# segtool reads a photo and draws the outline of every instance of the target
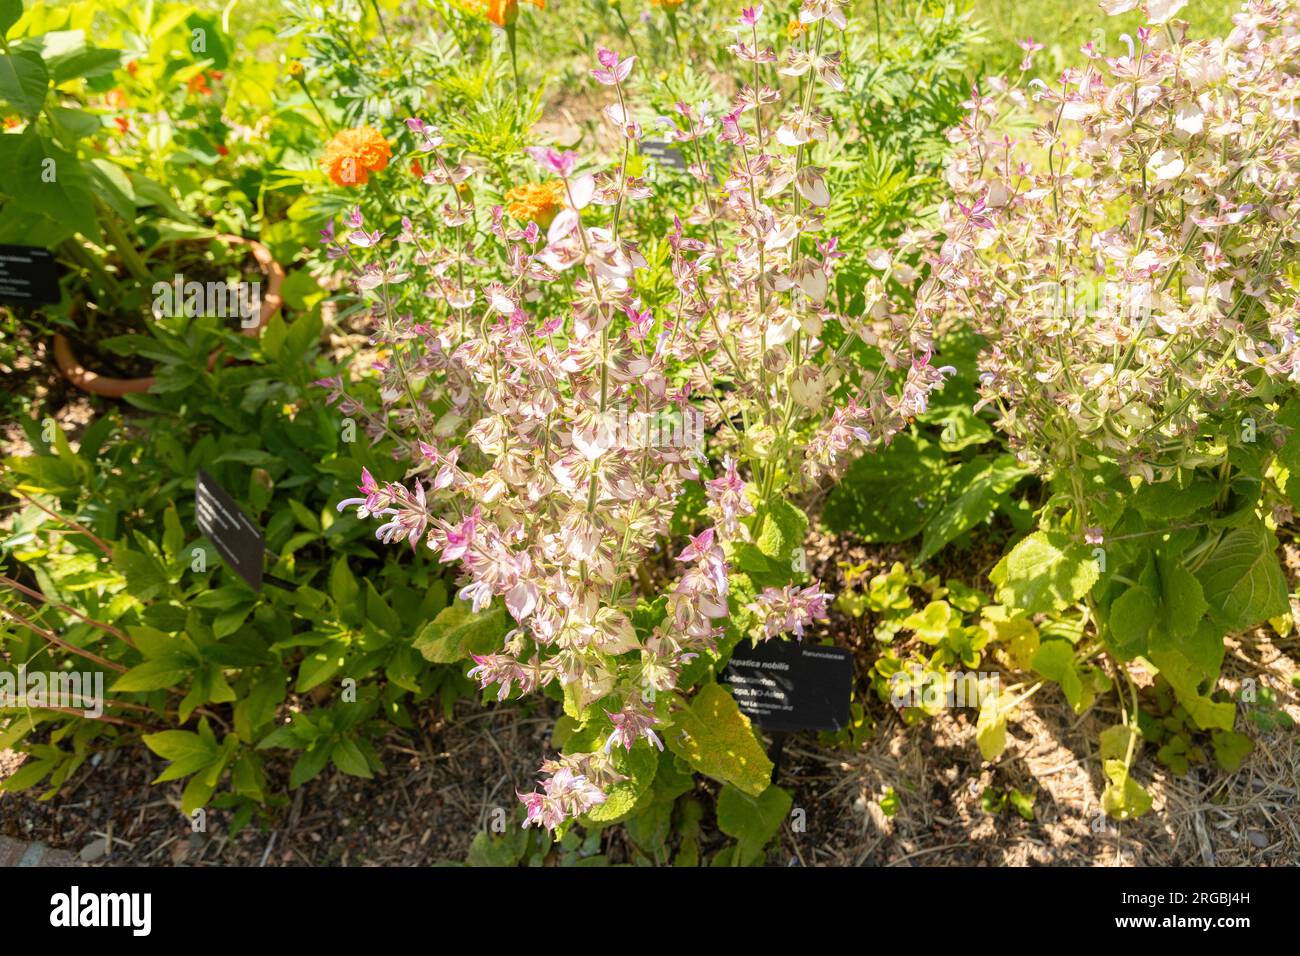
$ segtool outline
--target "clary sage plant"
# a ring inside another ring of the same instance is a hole
[[[839,251],[821,226],[832,201],[818,157],[833,117],[822,111],[820,92],[841,87],[835,43],[846,22],[839,0],[805,0],[793,43],[755,7],[743,9],[733,28],[738,83],[729,109],[717,116],[705,105],[678,103],[671,137],[699,188],[693,207],[679,210],[667,237],[638,233],[638,208],[657,202],[654,183],[629,171],[650,120],[635,103],[635,59],[600,48],[591,77],[608,95],[603,114],[619,145],[611,162],[539,145],[529,150],[544,183],[512,191],[510,204],[482,210],[472,200],[477,168],[449,150],[428,117],[405,120],[418,140],[425,195],[392,235],[357,214],[323,236],[328,256],[347,260],[371,310],[386,406],[369,412],[372,427],[400,435],[411,462],[405,481],[379,482],[363,474],[359,496],[342,504],[380,521],[379,538],[431,549],[462,572],[461,605],[443,613],[464,632],[498,638],[475,653],[471,674],[500,697],[562,687],[567,714],[588,746],[545,760],[540,790],[521,795],[529,822],[552,828],[601,806],[646,751],[682,734],[683,691],[700,679],[722,643],[795,634],[826,615],[826,592],[804,575],[799,557],[806,521],[786,495],[840,471],[855,455],[884,443],[921,410],[945,373],[930,364],[929,318],[886,301],[892,255],[879,249],[872,259],[881,269],[863,315],[838,315],[826,303]],[[644,305],[637,283],[648,267],[644,244],[667,239],[673,294],[663,308]],[[360,411],[339,378],[324,383],[349,412]],[[674,516],[693,524],[683,547],[671,543]],[[671,574],[655,554],[673,547]]]
[[[1287,613],[1287,592],[1271,530],[1290,513],[1297,456],[1295,382],[1300,379],[1296,256],[1300,230],[1300,8],[1290,0],[1248,2],[1223,39],[1193,40],[1175,16],[1184,2],[1147,3],[1147,25],[1123,39],[1123,55],[1107,58],[1085,45],[1083,66],[1066,70],[1056,84],[987,81],[971,92],[964,121],[950,134],[958,149],[947,170],[953,197],[943,207],[945,241],[932,263],[935,294],[946,310],[984,335],[979,402],[997,411],[997,423],[1022,461],[1049,478],[1053,493],[1039,512],[1040,529],[1022,541],[991,573],[1004,609],[996,628],[1022,642],[1033,631],[1032,669],[1061,685],[1080,711],[1110,682],[1096,665],[1103,659],[1130,691],[1124,722],[1102,737],[1107,809],[1119,817],[1143,812],[1151,801],[1128,775],[1140,740],[1132,665],[1140,659],[1165,677],[1198,727],[1215,732],[1215,747],[1238,747],[1232,703],[1212,697],[1224,651],[1223,636]],[[1038,641],[1029,616],[1060,611],[1081,601],[1101,640]],[[1009,700],[991,702],[980,718],[986,757],[1000,752]],[[1131,11],[1134,0],[1106,0],[1109,12]]]

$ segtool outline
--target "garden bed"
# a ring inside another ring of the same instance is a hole
[[[239,6],[31,1],[0,11],[0,161],[0,373],[6,374],[0,509],[0,836],[72,853],[86,865],[1005,866],[1282,865],[1300,855],[1300,568],[1299,79],[1293,66],[1300,0],[1251,0],[1229,21],[1222,0],[1184,14],[1182,0],[1106,0],[1096,8],[813,0],[733,9],[693,0],[571,8],[576,0]],[[1008,38],[1011,21],[1048,32]]]

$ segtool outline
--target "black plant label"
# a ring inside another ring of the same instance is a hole
[[[58,266],[52,254],[44,248],[15,245],[0,245],[0,301],[31,306],[56,303],[61,299]]]
[[[639,144],[639,148],[642,154],[651,158],[661,164],[684,172],[687,168],[686,160],[679,148],[675,145],[666,141],[652,140],[646,139]]]
[[[787,642],[773,639],[755,646],[743,641],[737,648],[720,679],[729,686],[741,711],[766,731],[816,730],[833,731],[848,726],[853,679],[853,661],[851,652],[842,648]]]
[[[200,529],[211,541],[223,559],[255,591],[261,591],[263,577],[264,535],[220,484],[203,470],[199,469],[196,476],[195,504],[197,521]]]

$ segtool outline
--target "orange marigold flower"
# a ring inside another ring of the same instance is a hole
[[[187,87],[189,92],[203,95],[210,94],[211,90],[207,83],[207,78],[205,74],[201,72],[187,80]]]
[[[327,171],[331,181],[340,186],[364,185],[368,181],[369,173],[384,170],[392,154],[390,146],[378,131],[367,125],[354,129],[341,130],[327,143],[321,163]]]
[[[549,226],[562,206],[565,193],[564,182],[557,179],[542,183],[527,183],[511,188],[504,196],[507,210],[515,219],[524,222],[532,221],[544,228]]]
[[[489,21],[500,27],[505,27],[515,23],[518,16],[518,0],[474,0],[472,7],[476,10],[483,13]],[[545,10],[545,0],[525,0],[541,10]]]
[[[422,179],[425,173],[422,165],[419,159],[413,159],[410,161],[409,168],[410,172],[417,178],[421,178]]]
[[[114,123],[122,134],[130,131],[130,121],[125,117],[114,117]]]

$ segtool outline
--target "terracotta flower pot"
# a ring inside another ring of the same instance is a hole
[[[147,392],[155,383],[156,377],[118,378],[102,375],[85,368],[74,354],[71,343],[62,333],[56,333],[53,340],[53,351],[56,363],[64,376],[71,384],[89,393],[106,397],[121,397],[127,394]],[[244,335],[256,337],[282,306],[282,298],[279,291],[285,276],[284,268],[275,261],[268,249],[257,241],[234,235],[220,235],[215,238],[228,243],[245,245],[266,276],[266,288],[261,297],[261,306],[257,325],[242,329]],[[207,364],[209,371],[216,367],[220,350],[212,351]]]

